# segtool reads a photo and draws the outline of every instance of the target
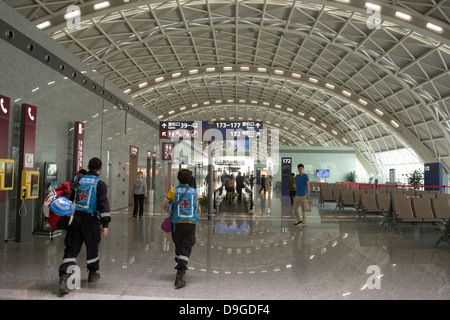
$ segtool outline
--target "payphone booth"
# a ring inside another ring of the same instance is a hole
[[[37,199],[39,195],[38,190],[39,192],[39,171],[22,171],[21,188],[20,199],[22,200],[33,199]]]
[[[58,187],[57,180],[58,171],[57,168],[57,164],[52,162],[44,162],[44,168],[43,177],[41,185],[41,191],[42,199],[46,199],[46,198],[50,192]],[[35,216],[39,218],[38,228],[41,229],[34,232],[36,233],[44,232],[46,235],[48,232],[48,228],[46,228],[47,224],[46,220],[42,213]]]
[[[10,159],[0,159],[0,191],[4,191],[13,190],[14,182],[14,160]]]
[[[292,158],[290,157],[283,157],[281,162],[282,166],[282,195],[289,195],[289,191],[287,189],[288,182],[292,172]]]

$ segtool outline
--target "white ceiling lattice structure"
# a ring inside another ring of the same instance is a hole
[[[380,14],[364,1],[350,0],[323,1],[205,0],[200,1],[111,0],[108,7],[95,10],[94,5],[105,1],[4,0],[8,4],[37,25],[49,21],[50,25],[43,30],[133,98],[133,107],[157,121],[161,119],[212,120],[251,119],[264,121],[267,126],[280,129],[281,144],[340,146],[354,146],[360,160],[367,165],[375,164],[375,153],[411,147],[424,162],[442,161],[448,173],[450,169],[450,76],[448,68],[450,61],[450,1],[369,1],[378,7]],[[80,8],[80,28],[70,29],[64,17],[70,4]]]

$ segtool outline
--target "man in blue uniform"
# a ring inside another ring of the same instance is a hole
[[[297,221],[294,225],[299,226],[302,224],[302,228],[306,228],[306,215],[305,202],[310,199],[310,191],[309,176],[303,172],[304,170],[304,165],[300,163],[297,167],[299,172],[299,174],[295,176],[296,193],[293,205],[294,211]],[[298,209],[299,205],[303,206],[302,207],[302,220],[300,217]]]
[[[88,168],[88,172],[80,179],[75,200],[75,210],[73,222],[69,227],[65,238],[65,249],[62,263],[59,268],[60,282],[59,289],[61,294],[65,294],[69,293],[67,282],[68,277],[67,270],[69,266],[76,265],[76,260],[84,242],[86,246],[87,256],[88,282],[94,282],[100,278],[99,269],[99,265],[98,246],[101,238],[106,237],[108,233],[108,225],[111,220],[110,211],[107,194],[107,186],[98,176],[102,169],[102,161],[98,158],[93,158],[89,161]],[[100,225],[104,226],[102,231]]]

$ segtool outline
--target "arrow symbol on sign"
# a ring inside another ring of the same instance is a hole
[[[256,123],[257,124],[255,125],[258,129],[260,127],[260,123]]]
[[[166,128],[167,126],[166,122],[165,124],[164,122],[162,125],[163,128]]]

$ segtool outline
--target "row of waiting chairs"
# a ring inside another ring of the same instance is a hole
[[[336,203],[336,209],[342,209],[345,207],[352,207],[354,203],[360,201],[361,194],[369,193],[374,194],[389,194],[392,198],[403,197],[408,197],[412,196],[424,198],[450,198],[450,194],[442,194],[435,190],[426,191],[416,190],[390,190],[389,192],[384,189],[375,189],[355,190],[351,189],[329,188],[322,188],[319,194],[319,207],[324,207],[325,202],[332,202]]]
[[[361,195],[360,202],[355,202],[354,205],[355,213],[365,218],[368,213],[382,214],[386,213],[391,217],[399,221],[407,219],[411,219],[411,221],[445,221],[450,216],[450,198],[425,198],[416,197],[412,198],[404,197],[392,197],[388,194],[377,194],[365,193]],[[412,210],[405,211],[405,207],[403,205],[409,203]]]
[[[337,200],[337,204],[341,210],[346,206],[353,207],[354,211],[354,216],[357,214],[365,219],[367,214],[372,214],[383,215],[383,220],[382,225],[389,224],[391,232],[396,226],[400,233],[399,222],[437,222],[442,234],[436,245],[441,241],[449,242],[450,198],[450,194],[441,194],[433,192],[420,193],[420,196],[408,196],[404,193],[382,193],[364,192],[364,190],[342,190],[341,197]],[[436,197],[429,196],[434,194]]]
[[[442,241],[449,242],[450,214],[450,200],[442,198],[394,198],[392,201],[392,213],[388,222],[391,227],[391,231],[395,225],[400,233],[399,222],[437,222],[442,235],[437,241],[436,246]]]

